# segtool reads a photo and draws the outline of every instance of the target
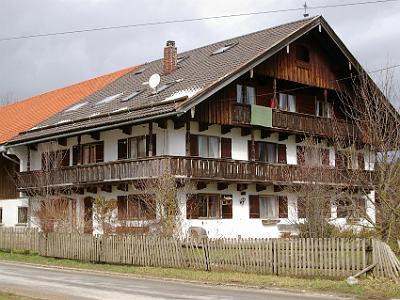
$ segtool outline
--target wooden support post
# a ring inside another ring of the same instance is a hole
[[[250,159],[251,161],[255,161],[256,157],[255,158],[256,154],[255,156],[256,153],[255,148],[255,143],[254,130],[251,130],[251,144],[250,155]]]
[[[148,126],[148,133],[149,137],[148,148],[149,146],[148,152],[148,156],[151,157],[153,156],[153,122],[150,122]]]
[[[77,163],[79,166],[82,162],[82,150],[81,141],[81,137],[79,134],[77,137]]]
[[[190,131],[191,127],[190,122],[190,117],[188,113],[186,121],[186,141],[185,148],[186,156],[190,156],[190,151],[191,147],[190,142]]]
[[[27,171],[30,171],[31,169],[31,156],[30,145],[28,145],[27,148]]]

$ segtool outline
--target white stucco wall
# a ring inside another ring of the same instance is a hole
[[[1,225],[4,227],[16,227],[14,226],[19,225],[23,226],[22,224],[18,224],[18,207],[28,207],[28,199],[24,198],[19,198],[17,199],[0,200],[0,208],[2,208],[2,221]]]

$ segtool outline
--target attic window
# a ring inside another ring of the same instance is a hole
[[[133,99],[134,98],[144,92],[145,89],[140,89],[142,90],[137,90],[130,94],[124,97],[119,101],[123,102],[126,102]]]
[[[96,105],[100,105],[105,104],[111,102],[116,99],[120,97],[123,93],[120,93],[115,95],[109,96],[103,99],[96,103]]]
[[[238,44],[238,42],[234,43],[232,43],[226,44],[222,47],[216,50],[211,54],[214,55],[215,55],[223,53],[227,51]]]
[[[70,112],[75,111],[81,108],[86,105],[87,105],[87,102],[84,102],[76,104],[75,105],[71,107],[64,111],[66,112]]]
[[[302,45],[297,45],[296,48],[296,60],[306,63],[309,63],[310,61],[310,54],[308,48]]]

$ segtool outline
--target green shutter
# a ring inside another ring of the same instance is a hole
[[[272,127],[272,109],[269,107],[262,106],[256,105],[251,105],[251,124],[266,127]]]

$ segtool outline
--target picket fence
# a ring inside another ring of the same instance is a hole
[[[356,274],[371,265],[376,265],[370,273],[377,277],[387,277],[398,281],[400,274],[400,265],[399,261],[388,245],[380,241],[368,239],[303,238],[293,239],[218,239],[214,240],[206,239],[201,240],[189,239],[183,241],[171,238],[148,236],[120,235],[103,235],[52,233],[45,235],[35,230],[7,229],[3,228],[0,231],[0,249],[7,250],[30,251],[43,256],[93,262],[145,266],[187,268],[212,271],[217,270],[307,277],[314,276],[337,278],[343,278]]]

